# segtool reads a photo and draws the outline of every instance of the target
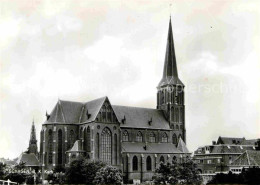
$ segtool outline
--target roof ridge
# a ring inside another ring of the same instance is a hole
[[[140,107],[131,106],[119,105],[111,105],[113,106],[122,107],[135,108],[145,109],[154,110],[159,110],[157,109],[152,108]]]

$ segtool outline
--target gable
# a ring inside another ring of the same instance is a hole
[[[119,123],[119,122],[112,106],[108,98],[107,97],[100,109],[97,115],[95,120],[98,122],[111,123]]]

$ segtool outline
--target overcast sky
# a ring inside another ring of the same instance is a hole
[[[186,86],[186,116],[187,144],[190,151],[194,151],[197,147],[209,144],[220,136],[245,137],[249,139],[260,137],[260,8],[260,1],[225,0],[203,1],[117,1],[55,0],[6,1],[0,0],[0,7],[0,115],[0,157],[14,158],[27,149],[30,135],[31,124],[34,117],[37,132],[38,142],[42,123],[46,119],[45,114],[46,110],[50,113],[58,99],[84,102],[104,96],[108,96],[112,104],[156,108],[156,88],[162,76],[169,19],[171,13],[179,77]]]

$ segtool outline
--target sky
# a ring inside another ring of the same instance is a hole
[[[226,0],[200,0],[148,1],[144,0],[122,1],[50,0],[0,0],[0,157],[15,158],[28,148],[31,125],[34,118],[39,144],[39,135],[46,111],[51,112],[58,99],[84,102],[105,96],[109,97],[111,104],[120,105],[156,108],[156,88],[162,76],[169,20],[171,14],[179,77],[185,85],[187,145],[191,152],[200,146],[211,144],[212,140],[217,140],[218,136],[243,137],[249,139],[260,138],[260,7],[260,1]]]

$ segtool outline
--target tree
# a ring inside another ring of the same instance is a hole
[[[3,179],[5,175],[5,172],[6,164],[5,164],[1,162],[0,163],[0,179]]]
[[[83,158],[79,158],[77,159],[76,159],[71,162],[70,162],[69,166],[66,170],[65,174],[67,183],[80,184],[84,184],[85,182],[85,168],[84,170],[85,159]]]
[[[153,180],[155,184],[168,184],[166,183],[173,184],[201,184],[202,180],[202,179],[197,170],[197,168],[196,164],[192,161],[190,157],[185,158],[180,164],[175,161],[174,160],[172,164],[168,163],[167,164],[161,163],[158,169],[156,169],[155,174],[153,177]]]
[[[96,184],[121,184],[123,179],[122,176],[122,172],[118,169],[114,167],[110,166],[105,166],[97,171],[95,178],[93,182]]]
[[[96,172],[101,168],[105,166],[105,164],[101,162],[87,162],[86,158],[80,157],[72,161],[66,169],[65,175],[66,177],[66,181],[67,183],[80,184],[92,184],[94,179],[96,175]]]
[[[234,174],[231,172],[230,172],[227,174],[219,173],[221,174],[217,174],[207,183],[210,184],[260,184],[260,168],[258,168],[252,167],[254,168],[243,169],[241,173],[239,174]]]

